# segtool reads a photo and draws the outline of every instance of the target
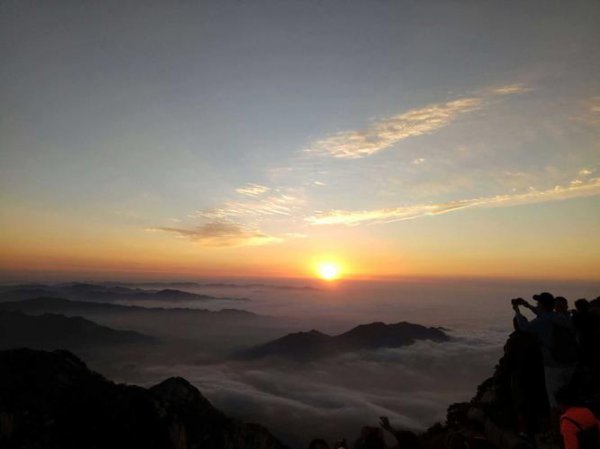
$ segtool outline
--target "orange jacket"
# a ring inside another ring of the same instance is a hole
[[[600,436],[600,422],[588,408],[582,407],[571,407],[560,417],[560,431],[563,438],[565,449],[579,449],[579,443],[577,435],[581,430],[589,429],[595,427],[598,429],[598,433]]]

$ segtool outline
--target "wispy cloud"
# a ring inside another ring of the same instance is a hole
[[[360,158],[368,156],[389,148],[394,144],[405,139],[431,133],[447,126],[459,117],[469,112],[480,109],[488,98],[496,96],[520,94],[532,89],[521,84],[510,84],[481,91],[472,96],[443,103],[438,103],[415,109],[375,122],[365,129],[339,132],[314,143],[304,151],[310,154],[327,155],[339,158]]]
[[[242,187],[236,189],[236,192],[242,195],[254,197],[261,195],[269,191],[270,189],[269,187],[259,184],[249,183]]]
[[[308,222],[315,225],[329,225],[333,224],[356,225],[366,223],[381,223],[414,219],[422,217],[442,214],[463,209],[477,207],[500,207],[560,200],[588,196],[600,195],[600,177],[590,179],[576,179],[567,185],[557,186],[551,189],[543,190],[532,189],[528,192],[460,200],[441,203],[409,205],[400,207],[359,211],[335,210],[324,212],[307,218]]]
[[[279,242],[283,239],[268,235],[258,230],[243,226],[236,223],[223,221],[213,221],[190,229],[170,227],[162,227],[150,229],[154,231],[163,231],[176,234],[181,237],[197,242],[205,246],[223,247],[228,246],[255,246]]]
[[[305,152],[319,154],[326,154],[339,158],[359,158],[371,155],[388,148],[397,142],[405,139],[430,133],[446,126],[462,114],[478,109],[482,103],[482,99],[477,97],[471,97],[411,110],[393,117],[375,122],[365,130],[341,132],[316,142]]]
[[[511,85],[506,85],[498,87],[491,89],[491,93],[495,95],[507,95],[518,94],[526,92],[531,90],[531,88],[527,87],[522,84],[509,84]]]
[[[277,236],[270,235],[259,230],[265,222],[274,221],[281,218],[297,217],[304,203],[301,190],[295,189],[274,189],[258,184],[249,184],[235,191],[242,195],[242,199],[227,201],[218,207],[199,210],[189,215],[188,219],[198,220],[202,224],[192,227],[175,227],[171,226],[150,228],[146,230],[168,232],[201,244],[205,246],[221,247],[232,246],[255,246],[282,242],[289,239],[302,238],[306,236],[290,232],[281,234]]]
[[[231,201],[225,202],[223,206],[215,208],[197,211],[193,216],[217,220],[243,217],[248,218],[257,218],[271,216],[291,216],[304,201],[302,198],[290,193],[277,193],[277,194],[240,201]]]

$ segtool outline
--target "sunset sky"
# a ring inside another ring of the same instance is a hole
[[[0,3],[0,274],[10,278],[49,273],[106,277],[123,274],[169,278],[203,276],[313,276],[316,264],[325,261],[339,265],[345,277],[462,276],[600,279],[600,3],[596,1],[553,2],[272,0],[264,1],[39,2],[10,0]]]

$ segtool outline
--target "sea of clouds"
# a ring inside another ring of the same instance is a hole
[[[497,341],[456,336],[451,342],[437,343],[425,340],[401,348],[352,353],[305,363],[273,358],[249,362],[236,361],[199,365],[155,366],[146,368],[144,376],[148,385],[172,375],[183,376],[195,385],[218,408],[228,414],[247,421],[262,423],[293,447],[306,447],[310,438],[321,437],[331,440],[345,437],[353,441],[363,425],[376,425],[380,416],[388,416],[396,426],[420,431],[442,419],[449,404],[470,399],[474,394],[476,386],[491,374],[503,348]]]

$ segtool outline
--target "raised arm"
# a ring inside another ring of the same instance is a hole
[[[527,330],[529,322],[525,316],[520,312],[519,306],[527,303],[521,298],[517,298],[512,300],[511,301],[512,307],[515,312],[515,316],[513,322],[516,329],[523,331]]]
[[[530,303],[523,299],[521,299],[520,304],[521,305],[526,308],[530,310],[537,316],[539,313],[539,311],[537,307],[530,304]]]

